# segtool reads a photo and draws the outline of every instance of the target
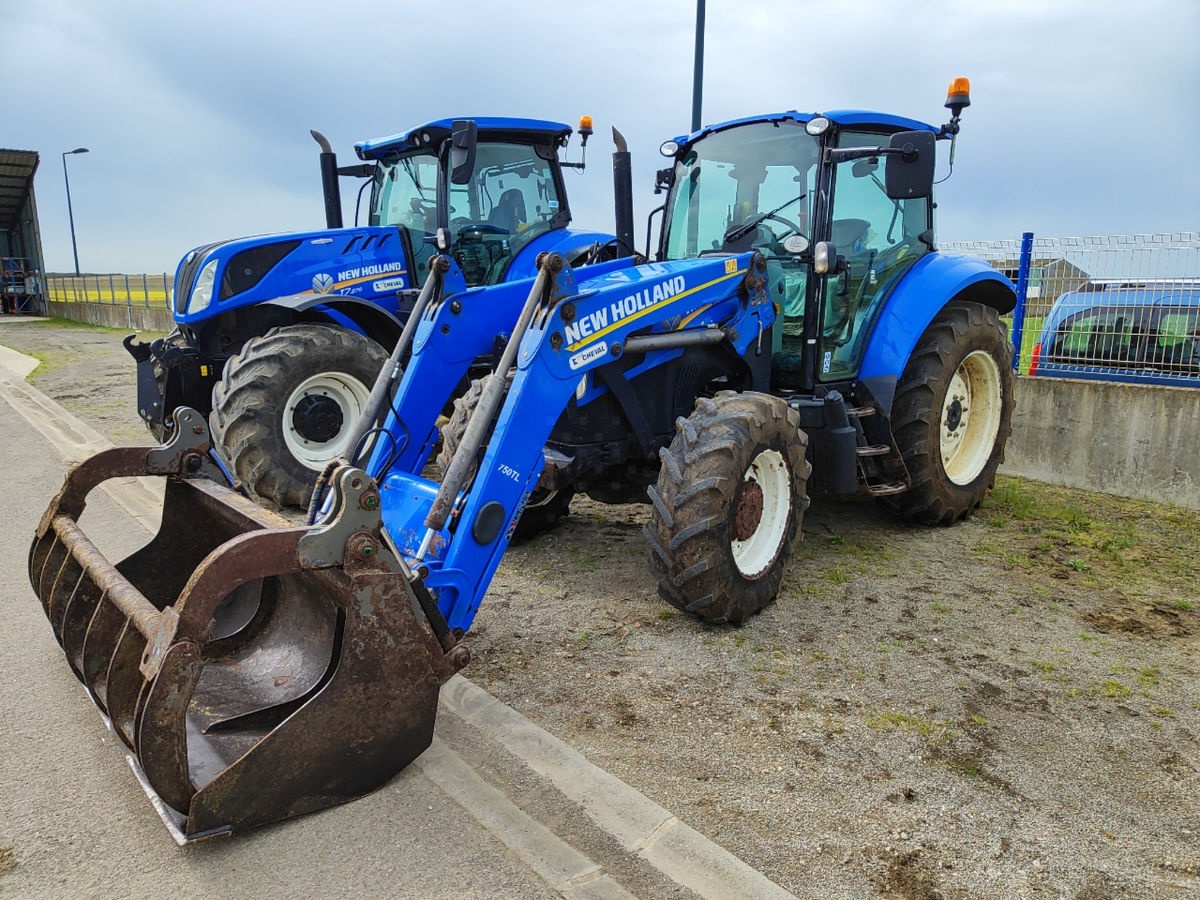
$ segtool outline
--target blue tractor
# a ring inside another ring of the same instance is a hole
[[[357,797],[383,784],[430,745],[440,683],[469,662],[467,635],[503,555],[521,523],[575,491],[606,502],[646,502],[648,555],[663,599],[709,624],[739,623],[776,599],[811,493],[868,493],[910,521],[947,524],[971,513],[990,486],[1011,427],[1013,351],[999,317],[1016,302],[1012,283],[980,261],[936,251],[932,195],[936,141],[954,139],[968,96],[965,80],[951,86],[949,123],[940,127],[893,115],[860,111],[768,114],[708,127],[663,144],[664,223],[656,261],[621,258],[576,269],[560,252],[541,253],[533,279],[474,288],[452,254],[435,253],[405,329],[349,435],[350,454],[321,472],[305,526],[293,525],[230,488],[201,415],[181,408],[164,447],[111,449],[75,468],[41,520],[30,554],[30,579],[71,666],[114,727],[169,827],[182,842],[274,821]],[[109,477],[165,476],[164,524],[151,543],[115,567],[96,552],[76,524],[90,489]],[[442,427],[438,415],[476,359],[493,348],[499,358]],[[452,444],[439,481],[426,477],[439,439]]]
[[[380,367],[398,339],[433,254],[446,252],[456,261],[468,286],[483,286],[532,276],[540,252],[558,251],[577,264],[624,253],[612,235],[572,228],[562,169],[584,165],[558,159],[572,132],[569,125],[530,118],[441,119],[403,133],[355,145],[362,164],[339,169],[328,143],[318,132],[328,230],[244,238],[195,248],[182,259],[175,276],[174,313],[176,327],[168,337],[146,344],[127,338],[126,347],[138,362],[138,411],[158,439],[166,438],[174,409],[185,405],[206,415],[238,478],[258,498],[283,506],[305,506],[318,470],[347,451],[346,435],[361,410]],[[342,228],[338,172],[370,178],[368,225]],[[589,117],[579,123],[584,147],[592,129]]]

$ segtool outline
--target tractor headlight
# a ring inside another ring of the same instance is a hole
[[[204,266],[198,276],[188,302],[187,311],[191,315],[200,312],[207,308],[211,304],[215,281],[215,275],[218,263],[218,259],[213,259]]]
[[[812,136],[817,136],[823,134],[831,125],[831,121],[823,116],[816,116],[808,121],[805,126],[806,133]]]
[[[677,154],[680,148],[678,142],[671,140],[660,145],[660,154],[666,157],[672,157]]]

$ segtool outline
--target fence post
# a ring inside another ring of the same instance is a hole
[[[144,305],[146,308],[150,308],[149,293],[148,288],[147,275],[143,272],[142,279]]]
[[[1029,276],[1031,265],[1034,234],[1030,232],[1024,232],[1022,238],[1017,284],[1017,295],[1013,321],[1013,335],[1014,353],[1012,365],[1014,372],[1020,373],[1020,365],[1023,331]]]

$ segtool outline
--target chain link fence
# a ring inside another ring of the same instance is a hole
[[[1200,231],[1145,234],[1039,238],[1030,233],[1014,240],[941,243],[942,251],[982,257],[1018,285],[1018,305],[1012,316],[1013,341],[1020,349],[1015,365],[1017,372],[1157,384],[1200,386]]]

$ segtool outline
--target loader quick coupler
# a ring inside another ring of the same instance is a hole
[[[29,557],[29,576],[69,664],[128,751],[133,770],[179,843],[284,819],[351,800],[382,786],[431,744],[439,685],[470,658],[423,588],[392,551],[381,525],[377,486],[362,470],[346,465],[333,472],[330,513],[315,527],[297,527],[229,489],[211,459],[208,429],[199,413],[184,408],[174,412],[173,440],[160,448],[115,448],[76,466],[39,524]],[[91,490],[110,478],[152,475],[166,478],[162,525],[151,542],[114,566],[77,524]]]

